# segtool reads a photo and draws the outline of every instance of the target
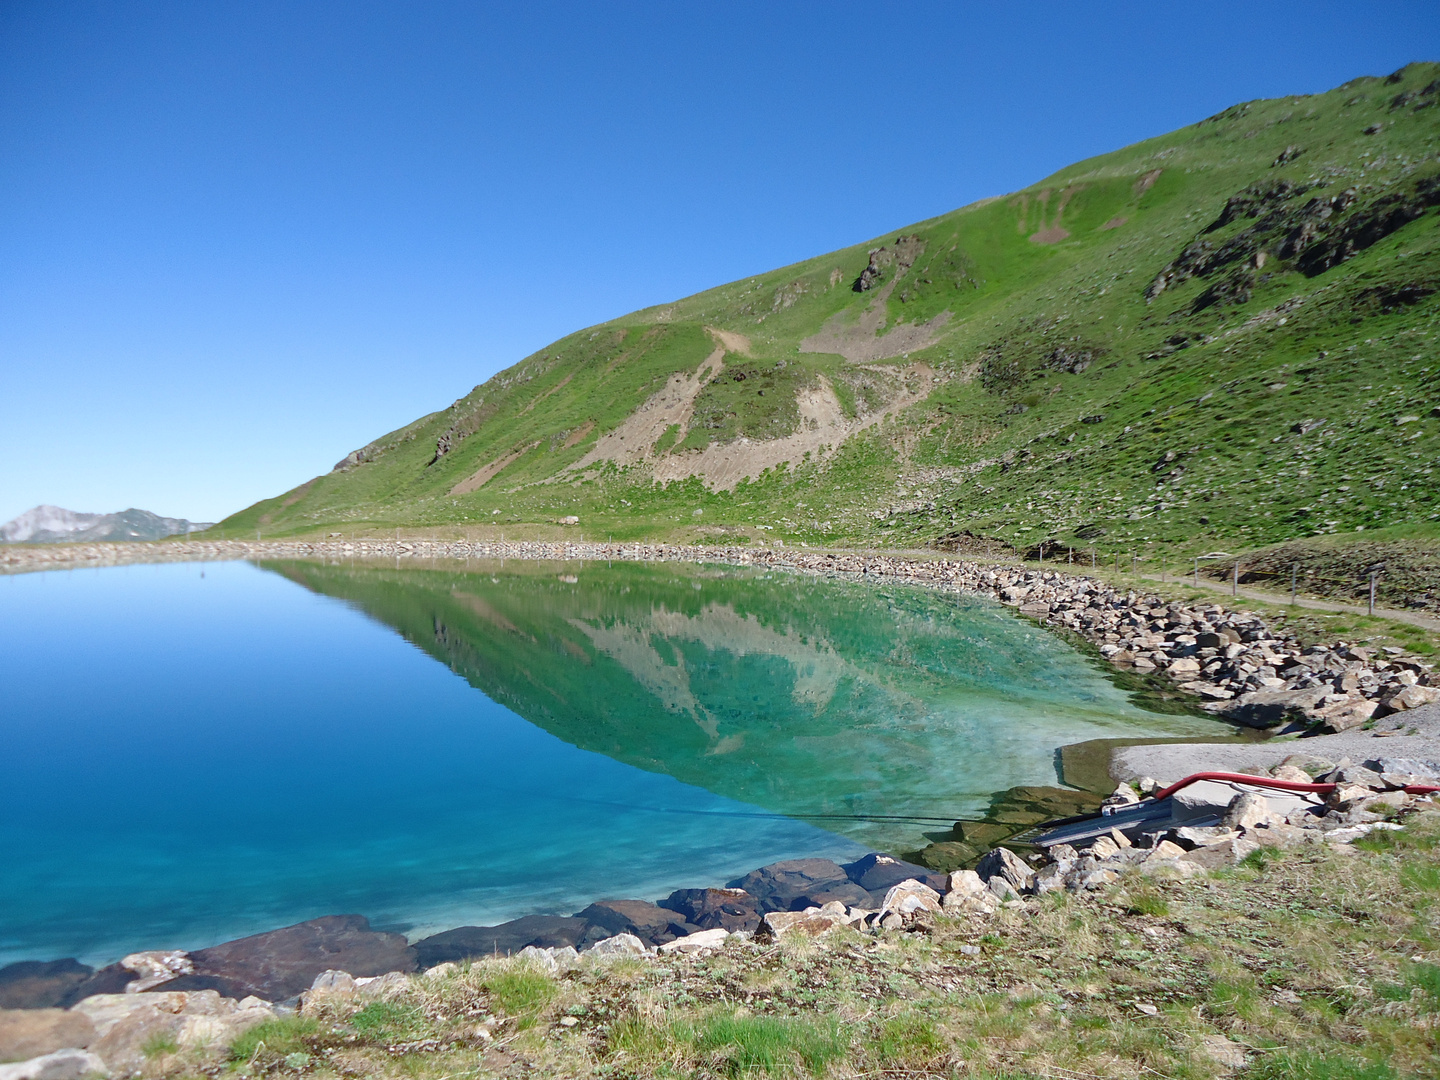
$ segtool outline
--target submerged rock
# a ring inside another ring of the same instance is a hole
[[[33,1009],[63,1006],[71,993],[94,974],[94,969],[71,958],[52,961],[23,961],[0,967],[0,1009]]]
[[[946,874],[938,872],[879,853],[870,853],[855,862],[842,866],[851,881],[868,892],[882,891],[907,880],[918,880],[936,890],[945,888]]]
[[[413,948],[422,967],[429,968],[445,962],[457,962],[489,956],[515,954],[530,946],[545,948],[569,946],[580,949],[609,935],[606,931],[593,925],[586,919],[575,917],[535,915],[492,926],[463,926],[416,942]]]
[[[833,901],[852,906],[866,907],[873,901],[869,892],[852,882],[843,867],[829,860],[816,858],[780,861],[760,868],[731,883],[730,887],[742,889],[756,898],[760,912],[785,911],[802,911],[807,907],[818,907]]]

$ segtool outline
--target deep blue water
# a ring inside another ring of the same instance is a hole
[[[822,709],[832,727],[850,707],[884,719],[885,701],[904,701],[915,754],[929,761],[958,735],[914,718],[947,709],[956,687],[908,682],[847,689],[845,671],[872,659],[877,672],[904,672],[896,656],[849,656],[864,647],[825,646],[835,677],[805,669],[799,635],[775,634],[775,655],[764,656],[763,619],[735,616],[720,582],[706,582],[712,639],[648,601],[641,645],[666,659],[651,672],[627,650],[623,617],[586,615],[584,585],[575,586],[574,642],[499,614],[501,578],[487,573],[444,593],[485,616],[487,630],[456,630],[404,592],[405,611],[419,611],[423,635],[365,614],[364,607],[248,563],[138,566],[30,574],[0,580],[0,962],[73,956],[98,964],[139,948],[194,948],[324,914],[354,912],[411,935],[536,912],[569,913],[602,896],[658,897],[677,887],[716,883],[775,859],[804,855],[853,856],[868,849],[856,840],[771,812],[790,804],[720,776],[746,738],[710,726],[711,749],[674,765],[657,748],[654,762],[623,745],[626,717],[652,710],[663,719],[706,709],[700,657],[746,655],[747,699],[763,715],[766,692],[816,713],[812,683],[832,678]],[[1195,731],[1200,721],[1147,716],[1060,644],[1046,638],[1045,687],[1016,694],[1000,741],[1009,762],[997,770],[969,752],[961,770],[995,777],[991,789],[1029,780],[1052,782],[1055,744],[1096,735]],[[586,702],[572,703],[566,742],[549,711],[508,688],[522,679],[483,651],[498,642],[525,646],[513,662],[542,691],[591,663],[597,696],[623,677],[637,696],[588,750]],[[824,762],[827,750],[770,725],[770,742],[751,734],[761,776],[769,755],[802,751]],[[818,769],[808,782],[844,793],[854,768],[837,748],[835,776]],[[676,704],[665,673],[688,665],[693,706]],[[954,633],[929,609],[911,638]],[[493,676],[466,678],[455,657],[470,658]],[[1014,728],[1027,707],[1037,720],[1029,742]],[[998,634],[1023,623],[989,610]],[[565,668],[536,673],[547,648]],[[706,790],[708,759],[717,761],[715,791]],[[534,724],[493,698],[534,712]]]

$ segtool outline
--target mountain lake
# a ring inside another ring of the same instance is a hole
[[[1204,718],[1146,712],[1090,659],[994,601],[911,586],[865,583],[707,565],[515,562],[395,566],[290,562],[138,565],[15,575],[0,581],[0,683],[5,687],[0,803],[0,962],[73,956],[98,965],[140,948],[196,948],[326,914],[357,913],[410,937],[535,913],[569,914],[602,897],[660,898],[674,888],[719,884],[776,859],[918,849],[960,817],[979,817],[993,793],[1019,784],[1057,784],[1057,747],[1086,739],[1217,735],[1228,729]]]

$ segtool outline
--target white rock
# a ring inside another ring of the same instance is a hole
[[[62,1049],[45,1055],[16,1063],[0,1065],[0,1080],[80,1080],[88,1076],[109,1077],[109,1070],[104,1061],[96,1055],[88,1051],[79,1049]]]
[[[174,949],[174,951],[146,951],[130,954],[121,959],[120,966],[136,973],[138,978],[126,985],[124,992],[132,994],[143,992],[181,975],[193,974],[194,966],[188,953]]]
[[[549,951],[529,945],[514,955],[513,959],[517,962],[535,967],[548,974],[555,974],[558,970],[558,964]]]
[[[937,912],[941,911],[940,894],[925,884],[915,879],[907,879],[888,889],[880,909],[882,913],[897,912],[903,915],[910,915],[923,910]]]
[[[688,936],[679,938],[660,946],[659,951],[663,953],[682,954],[693,953],[708,949],[717,949],[722,947],[731,934],[722,927],[697,932]]]
[[[552,947],[547,951],[560,969],[565,970],[575,966],[579,958],[579,953],[574,947],[569,945],[560,947]]]
[[[947,896],[951,894],[957,894],[961,896],[978,896],[984,892],[986,886],[975,870],[955,870],[949,875]]]
[[[161,1012],[179,1014],[185,1007],[188,995],[184,992],[153,992],[142,995],[110,994],[93,995],[83,999],[73,1007],[73,1011],[80,1012],[87,1016],[95,1027],[98,1037],[102,1038],[120,1021],[132,1013],[147,1009],[155,1009]]]
[[[642,941],[633,934],[623,933],[599,941],[586,950],[586,954],[596,958],[645,957],[648,953]]]
[[[341,995],[353,992],[360,986],[373,980],[368,978],[360,980],[354,978],[347,972],[341,970],[331,969],[320,973],[314,979],[310,988],[312,992],[332,993]]]

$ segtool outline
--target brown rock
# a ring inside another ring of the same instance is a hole
[[[642,900],[606,900],[593,904],[577,913],[575,917],[584,919],[606,931],[608,936],[626,933],[632,934],[648,945],[661,945],[690,934],[701,928],[688,922],[676,912]]]
[[[688,922],[704,930],[723,929],[731,932],[742,931],[753,931],[759,926],[760,918],[755,898],[741,889],[729,888],[679,889],[661,902],[661,906],[677,913]]]
[[[1322,728],[1329,733],[1338,733],[1361,726],[1374,715],[1378,707],[1377,702],[1361,698],[1348,698],[1328,704],[1315,712],[1322,721]]]
[[[137,1073],[144,1067],[147,1059],[147,1050],[163,1040],[172,1040],[178,1045],[178,1037],[185,1020],[176,1012],[165,1011],[143,1003],[118,1021],[92,1045],[91,1049],[103,1059],[113,1072],[123,1075]]]
[[[1252,840],[1241,838],[1234,838],[1197,848],[1180,856],[1179,859],[1208,870],[1233,865],[1260,847]]]
[[[765,915],[762,925],[762,936],[774,939],[793,934],[814,937],[827,933],[839,927],[847,925],[844,915],[817,911],[812,913],[800,912],[770,912]]]
[[[1416,685],[1405,686],[1401,691],[1386,698],[1384,703],[1391,711],[1403,711],[1440,701],[1440,690],[1431,687]]]
[[[96,1031],[90,1020],[84,1014],[53,1008],[0,1010],[0,1061],[16,1061],[41,1056],[63,1048],[86,1048],[96,1037]]]
[[[328,916],[190,953],[194,972],[160,985],[161,990],[193,990],[214,989],[228,997],[241,998],[252,995],[267,1001],[283,1001],[308,989],[317,974],[329,969],[342,969],[357,977],[376,976],[392,971],[412,972],[417,967],[415,951],[400,934],[373,932],[363,915]]]

